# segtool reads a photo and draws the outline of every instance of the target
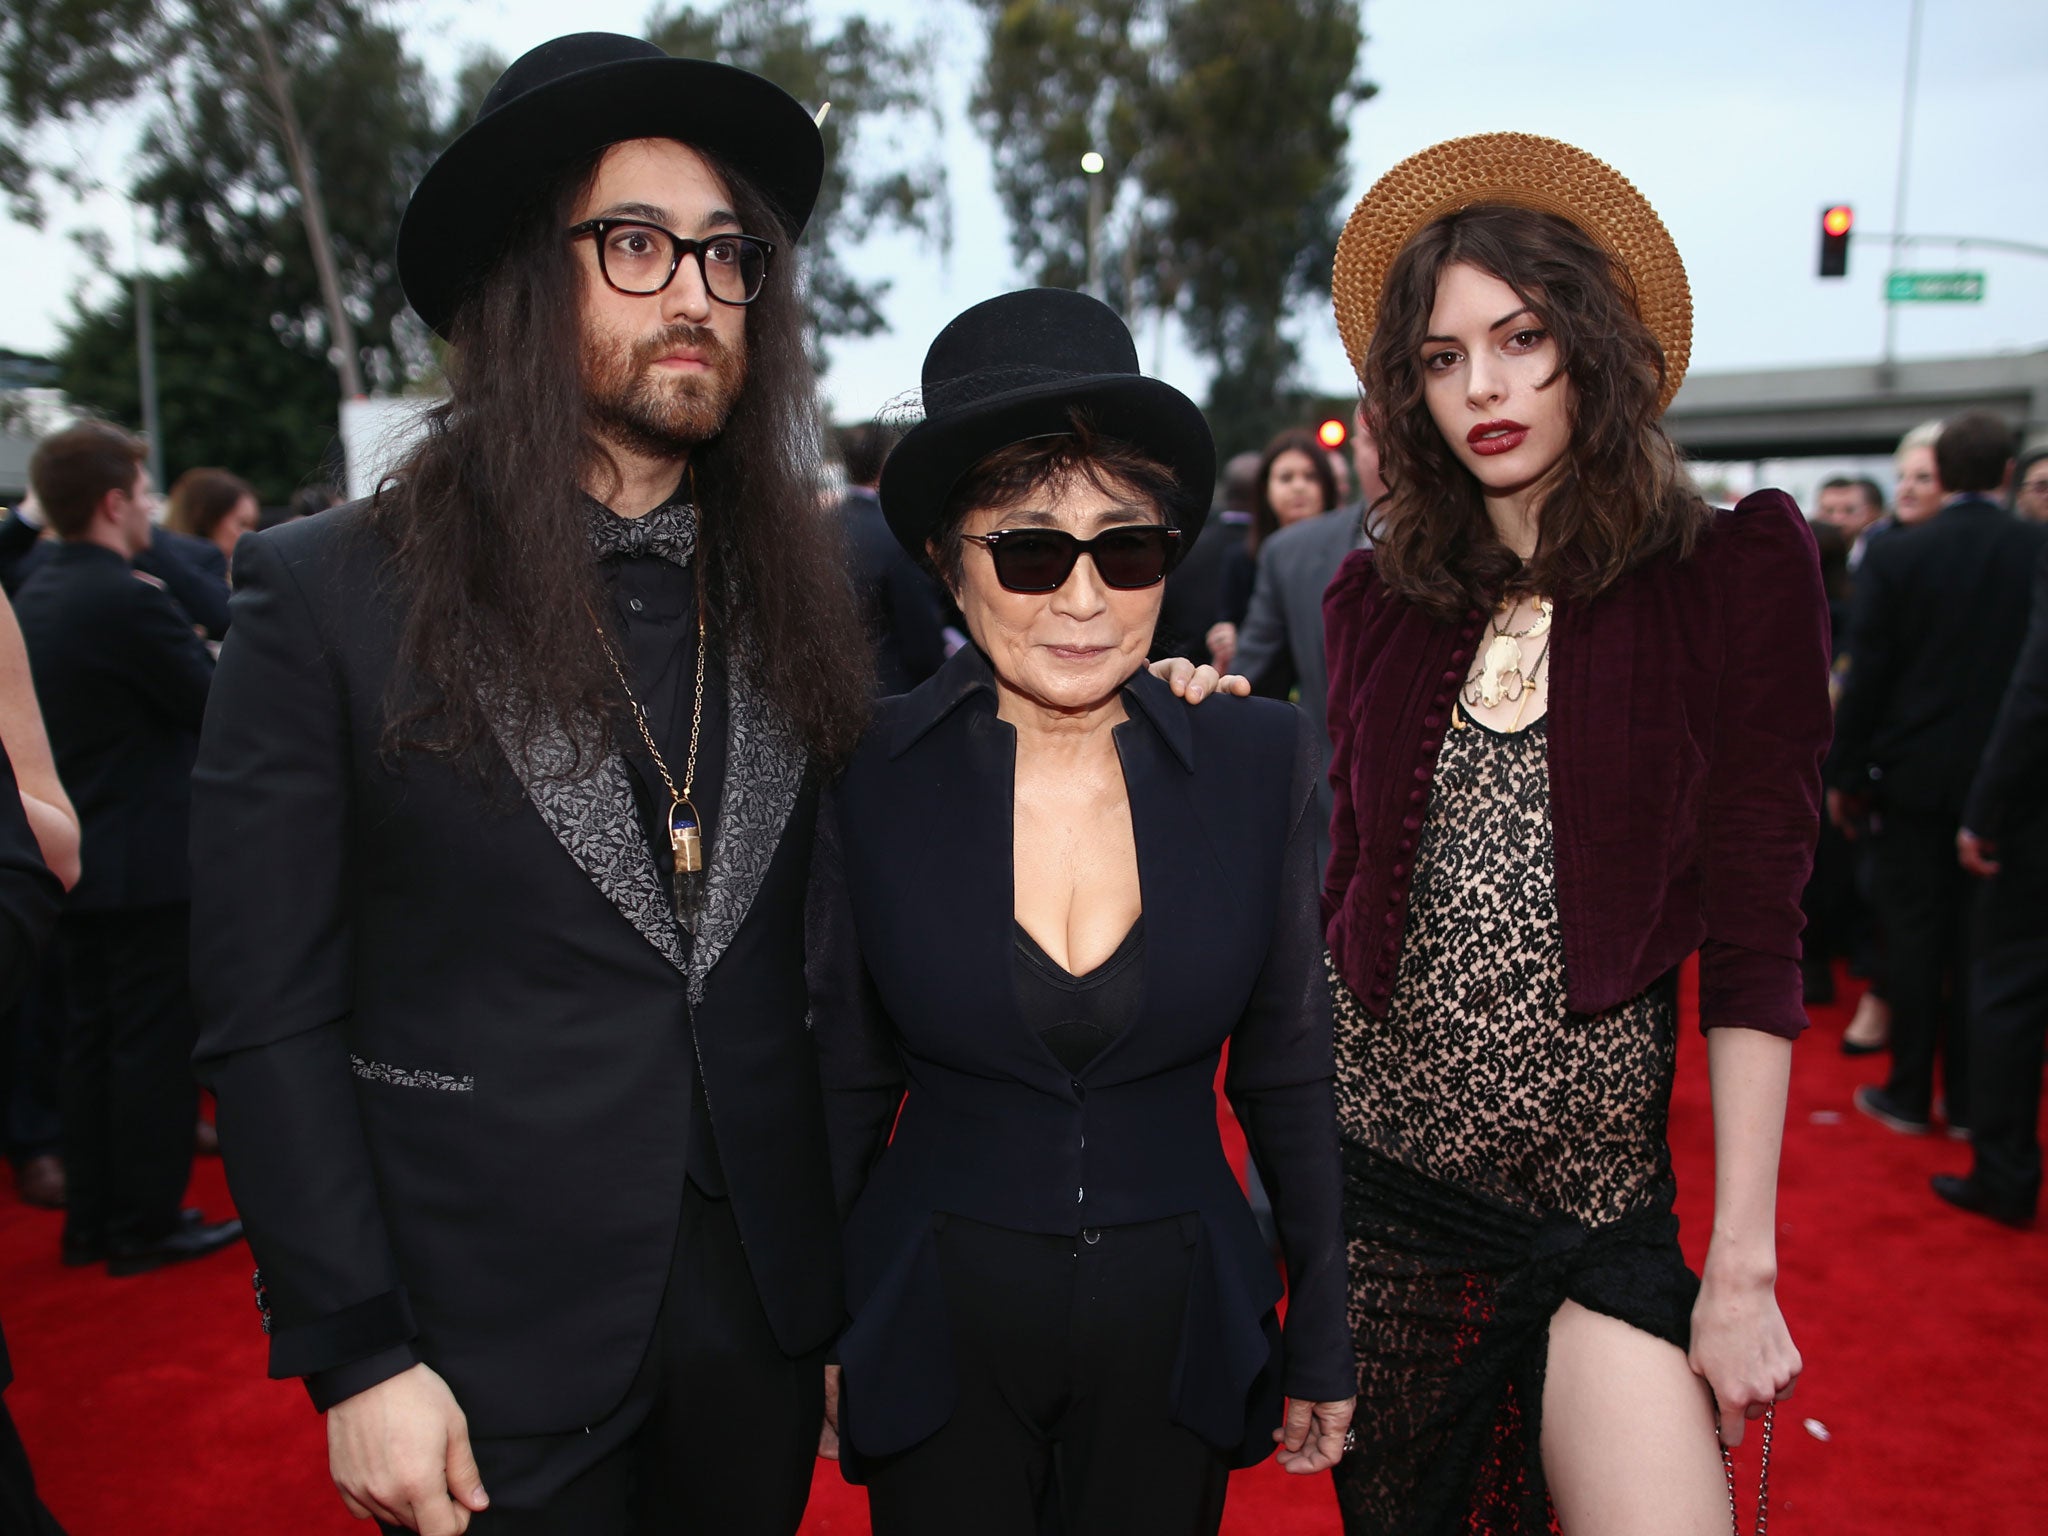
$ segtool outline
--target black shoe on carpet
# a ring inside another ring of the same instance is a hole
[[[1852,1057],[1870,1056],[1884,1052],[1888,1047],[1886,1043],[1864,1043],[1853,1041],[1845,1035],[1840,1042],[1839,1048],[1842,1055]]]
[[[1937,1197],[1960,1210],[1985,1217],[2008,1227],[2023,1228],[2031,1223],[2033,1213],[2016,1206],[1993,1200],[1981,1188],[1971,1176],[1936,1174],[1931,1177],[1930,1185]]]
[[[199,1211],[182,1211],[179,1224],[163,1239],[140,1248],[110,1253],[107,1260],[107,1272],[113,1276],[129,1276],[143,1273],[172,1264],[207,1256],[238,1240],[244,1228],[239,1218],[208,1224]]]
[[[1901,1134],[1917,1136],[1927,1135],[1931,1123],[1925,1118],[1918,1118],[1905,1114],[1885,1093],[1881,1087],[1865,1085],[1856,1089],[1853,1098],[1853,1104],[1858,1111]]]

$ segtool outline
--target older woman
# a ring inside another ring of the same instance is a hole
[[[1376,510],[1375,549],[1349,556],[1326,596],[1335,813],[1325,903],[1334,962],[1353,1321],[1362,1369],[1359,1445],[1337,1476],[1349,1533],[1548,1532],[1553,1508],[1565,1536],[1726,1532],[1730,1497],[1718,1448],[1790,1391],[1801,1364],[1777,1304],[1774,1202],[1792,1042],[1804,1027],[1799,937],[1829,731],[1827,618],[1812,535],[1789,497],[1765,490],[1720,513],[1700,500],[1658,418],[1684,375],[1692,315],[1684,268],[1655,211],[1614,169],[1556,140],[1501,133],[1440,144],[1390,170],[1351,216],[1335,269],[1339,324],[1362,381],[1391,494]],[[1714,1220],[1701,1278],[1680,1254],[1666,1122],[1676,1060],[1678,966],[1697,952],[1715,1126]]]
[[[1316,748],[1286,705],[1221,697],[1198,713],[1143,669],[1167,570],[1205,516],[1214,453],[1199,411],[1169,386],[1139,376],[1131,338],[1111,311],[1078,293],[1034,289],[977,305],[938,336],[924,366],[925,417],[891,456],[880,490],[892,531],[946,580],[974,641],[917,691],[886,703],[823,813],[815,1012],[846,1231],[851,1324],[840,1345],[847,1475],[867,1483],[878,1536],[962,1530],[1032,1536],[1055,1499],[1069,1534],[1216,1530],[1230,1470],[1273,1452],[1294,1472],[1321,1471],[1340,1455],[1351,1414],[1328,1013],[1314,885]],[[1229,1091],[1273,1192],[1292,1290],[1284,1345],[1274,1316],[1281,1286],[1218,1139],[1213,1083],[1227,1041]]]

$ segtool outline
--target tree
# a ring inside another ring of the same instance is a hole
[[[392,261],[397,225],[412,185],[456,124],[438,115],[431,83],[375,0],[126,0],[94,5],[17,0],[0,11],[0,105],[31,147],[68,122],[133,102],[145,110],[129,196],[152,215],[158,238],[181,255],[180,269],[160,282],[156,332],[167,463],[222,462],[280,495],[316,469],[334,432],[337,383],[327,364],[335,331],[308,240],[301,194],[271,83],[282,79],[330,221],[338,305],[355,336],[350,360],[370,386],[396,390],[433,369],[430,341],[405,306]],[[101,242],[102,271],[123,281],[112,302],[82,306],[68,333],[64,377],[81,399],[135,420],[134,346],[120,338],[133,313],[125,275],[112,271]],[[65,180],[61,158],[22,154],[31,171],[14,202],[16,214],[34,219],[41,177]],[[327,372],[318,431],[300,417],[311,380]],[[225,369],[221,377],[178,376],[175,359],[212,359]],[[274,51],[278,73],[267,83],[260,64],[264,43]],[[276,413],[275,430],[250,423]]]
[[[1078,160],[1089,147],[1105,155],[1105,297],[1131,317],[1148,307],[1177,314],[1195,347],[1215,368],[1207,413],[1225,445],[1253,446],[1297,414],[1293,376],[1299,349],[1285,327],[1296,303],[1327,290],[1346,175],[1349,112],[1374,92],[1358,75],[1359,0],[977,0],[989,20],[989,51],[972,109],[991,143],[1017,258],[1038,281],[1072,287],[1086,270],[1087,195]]]
[[[932,78],[932,43],[925,37],[906,39],[858,14],[845,18],[834,33],[820,32],[805,0],[732,0],[717,9],[660,5],[647,19],[648,38],[672,54],[713,59],[748,69],[776,83],[814,112],[824,101],[833,104],[822,129],[826,149],[824,182],[804,240],[814,343],[822,363],[829,337],[873,335],[887,328],[880,304],[892,285],[888,279],[861,281],[846,266],[844,253],[874,234],[890,230],[919,232],[943,247],[950,242],[950,216],[943,167],[934,150],[912,157],[905,144],[922,126],[933,144],[942,125]]]

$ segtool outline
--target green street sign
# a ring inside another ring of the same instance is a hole
[[[1979,271],[1918,272],[1894,271],[1887,276],[1886,301],[1891,304],[1926,302],[1978,303],[1983,301],[1985,290],[1985,274]]]

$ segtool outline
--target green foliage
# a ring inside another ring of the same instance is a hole
[[[647,18],[647,37],[672,54],[717,60],[753,71],[781,86],[811,111],[829,100],[832,109],[823,126],[826,168],[820,196],[804,240],[814,338],[819,346],[829,337],[874,335],[887,327],[880,306],[892,283],[854,278],[843,254],[873,234],[894,230],[920,233],[944,248],[950,241],[950,216],[943,167],[933,148],[912,155],[907,141],[922,133],[925,146],[936,145],[941,124],[932,77],[932,43],[928,37],[900,38],[890,29],[857,14],[846,17],[835,32],[820,31],[806,0],[729,0],[717,9],[661,5]]]
[[[228,467],[252,481],[266,504],[279,504],[323,469],[334,478],[336,418],[334,373],[327,363],[281,341],[272,327],[282,310],[275,280],[262,270],[208,265],[155,281],[152,294],[162,445],[169,479],[199,464]],[[75,405],[136,428],[141,424],[132,287],[124,286],[112,302],[90,309],[80,306],[65,333],[58,383]]]
[[[1225,449],[1256,445],[1300,409],[1292,378],[1299,352],[1285,325],[1298,302],[1327,290],[1346,178],[1347,116],[1375,89],[1357,75],[1362,34],[1359,0],[975,0],[988,18],[990,47],[972,109],[991,143],[1017,257],[1039,282],[1076,287],[1086,273],[1087,188],[1078,160],[1091,147],[1105,155],[1105,295],[1130,318],[1147,308],[1172,310],[1216,372],[1207,411]]]

